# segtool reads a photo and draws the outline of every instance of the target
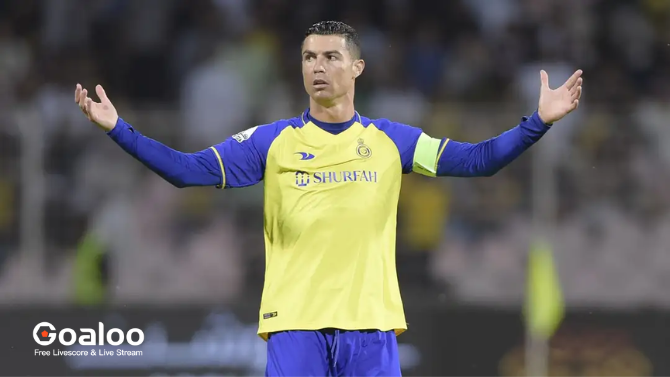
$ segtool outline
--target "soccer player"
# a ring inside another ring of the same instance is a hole
[[[176,187],[207,186],[229,189],[264,183],[264,232],[266,248],[266,274],[259,314],[259,334],[267,343],[267,376],[401,376],[396,336],[407,329],[397,278],[395,260],[396,220],[401,174],[413,172],[433,177],[439,176],[468,177],[491,176],[513,161],[543,136],[554,123],[577,108],[582,90],[582,72],[578,70],[559,89],[549,89],[547,72],[542,71],[538,110],[513,128],[492,139],[472,144],[427,135],[419,128],[385,119],[370,119],[358,113],[354,105],[355,81],[365,71],[358,36],[353,28],[341,22],[327,21],[318,23],[309,28],[302,43],[301,56],[304,86],[309,98],[309,107],[300,115],[247,129],[216,145],[195,153],[182,153],[144,136],[120,117],[101,86],[95,86],[100,103],[89,98],[87,90],[76,84],[75,100],[87,117],[105,131],[121,148]]]

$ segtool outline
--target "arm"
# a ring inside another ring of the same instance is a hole
[[[413,171],[427,176],[488,177],[493,175],[512,162],[541,138],[549,130],[550,125],[544,123],[536,111],[532,116],[523,118],[520,124],[496,137],[476,144],[458,142],[447,139],[437,140],[423,134],[418,138],[414,154]]]
[[[230,188],[250,186],[261,181],[263,177],[268,149],[280,130],[290,125],[290,121],[284,120],[261,126],[252,127],[229,138],[222,143],[196,153],[185,153],[174,150],[137,132],[132,126],[119,117],[115,108],[100,85],[96,85],[96,92],[101,102],[95,102],[89,97],[87,90],[78,83],[75,90],[75,101],[87,118],[104,130],[123,149],[153,171],[177,187],[202,186],[216,186],[220,188]]]
[[[142,135],[129,124],[119,118],[115,127],[107,134],[127,152],[153,171],[178,188],[197,186],[215,186],[219,188],[238,188],[254,185],[263,179],[268,149],[281,127],[286,127],[288,122],[277,122],[270,124],[251,128],[227,138],[224,142],[214,145],[207,149],[194,153],[185,153],[174,150],[156,141]]]
[[[220,186],[224,184],[222,177],[222,167],[218,153],[213,147],[194,153],[185,153],[174,150],[161,143],[142,135],[122,119],[118,118],[116,125],[108,134],[121,148],[174,186],[181,188],[195,186]]]
[[[88,95],[88,91],[77,83],[75,90],[75,101],[87,118],[103,130],[124,150],[160,176],[177,187],[217,185],[223,185],[223,169],[220,158],[214,149],[187,154],[172,149],[156,141],[142,135],[129,124],[119,117],[118,113],[101,85],[96,85],[96,92],[101,102],[94,102]]]

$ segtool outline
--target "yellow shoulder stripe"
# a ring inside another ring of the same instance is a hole
[[[450,139],[447,138],[444,143],[442,147],[437,155],[435,162],[435,168],[437,171],[437,166],[440,159],[446,147],[446,146],[450,140]]]
[[[221,189],[225,188],[226,181],[225,172],[221,157],[219,153],[214,146],[210,147],[210,148],[214,153],[217,158],[220,168],[222,176],[222,181],[221,185],[216,187]]]

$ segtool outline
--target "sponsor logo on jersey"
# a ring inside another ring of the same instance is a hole
[[[347,170],[343,171],[327,171],[310,173],[302,171],[295,172],[295,179],[297,187],[305,187],[309,185],[340,184],[352,182],[373,183],[378,183],[378,174],[376,171],[362,170]]]

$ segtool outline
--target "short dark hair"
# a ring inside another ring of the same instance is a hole
[[[305,33],[305,38],[311,35],[340,35],[345,38],[346,43],[351,53],[354,58],[359,58],[361,54],[361,45],[357,31],[352,27],[344,22],[336,21],[322,21],[312,25]]]

